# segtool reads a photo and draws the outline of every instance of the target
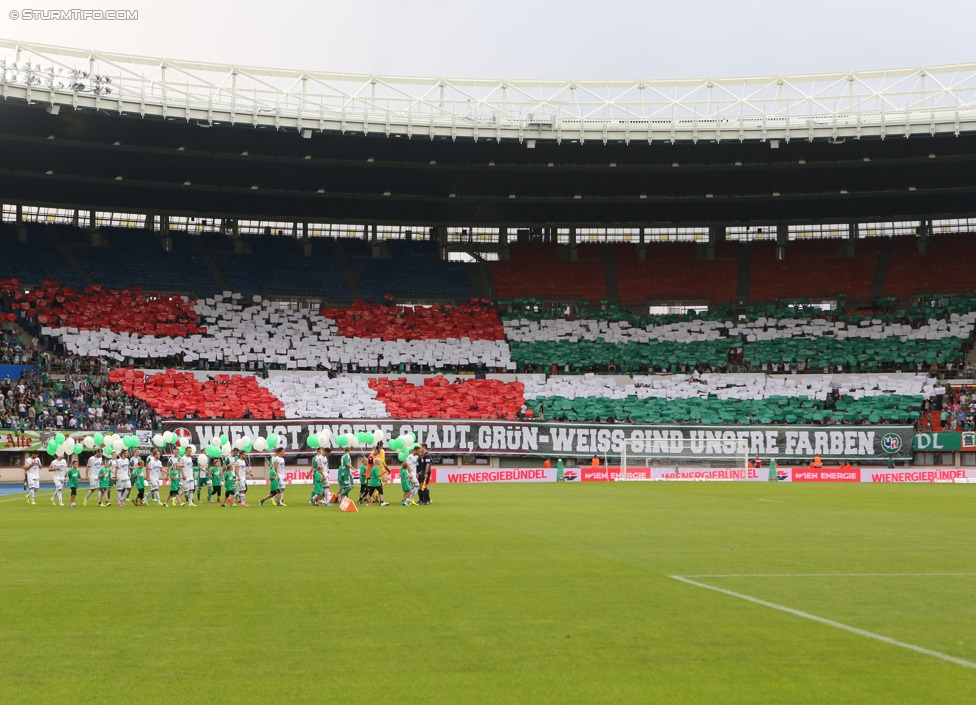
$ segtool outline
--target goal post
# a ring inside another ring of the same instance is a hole
[[[703,475],[713,479],[737,479],[748,467],[750,446],[748,439],[738,437],[714,439],[681,438],[655,439],[629,438],[621,440],[620,457],[620,471],[613,479],[620,481],[673,480],[700,479]],[[728,473],[718,472],[727,469]]]

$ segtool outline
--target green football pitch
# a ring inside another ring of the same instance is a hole
[[[733,483],[610,483],[435,486],[432,506],[404,508],[397,503],[352,514],[308,506],[306,486],[289,488],[286,508],[258,508],[253,487],[251,508],[51,507],[46,491],[33,507],[14,494],[0,498],[0,703],[253,703],[390,702],[513,703],[976,703],[976,485],[808,485]]]

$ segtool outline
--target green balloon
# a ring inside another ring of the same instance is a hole
[[[317,434],[313,434],[308,437],[307,442],[308,447],[313,449],[317,449],[319,447],[319,443],[318,439]]]
[[[376,443],[374,434],[366,431],[365,436],[365,443],[372,446]]]
[[[243,452],[250,453],[253,447],[253,442],[249,440],[245,447],[243,448]]]
[[[73,450],[73,455],[80,455],[84,448],[82,443],[76,443]]]
[[[100,432],[96,432],[93,436],[93,441],[96,446],[102,446],[104,442],[104,436]]]
[[[398,450],[402,448],[403,442],[400,438],[393,438],[389,443],[389,448],[392,450]]]
[[[48,453],[52,456],[56,454],[58,445],[53,438],[48,441],[46,449]]]
[[[274,450],[277,446],[280,439],[278,435],[274,433],[270,433],[267,437],[267,441],[269,449]]]
[[[345,435],[339,435],[334,439],[337,446],[344,447],[348,445],[349,441],[348,437]]]
[[[178,457],[182,457],[186,451],[186,447],[182,446],[178,448]]]
[[[398,459],[402,462],[405,462],[409,456],[409,452],[405,450],[401,450],[398,455]]]
[[[63,444],[66,439],[65,435],[63,433],[59,432],[60,433],[57,433],[54,439],[57,445],[59,445]]]
[[[226,444],[230,441],[228,441],[228,436],[225,434],[221,434],[219,437],[221,444],[222,445]]]
[[[220,449],[212,445],[207,445],[204,452],[207,456],[211,458],[215,458],[220,457],[221,452]]]

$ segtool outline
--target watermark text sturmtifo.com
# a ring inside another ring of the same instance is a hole
[[[138,20],[138,10],[126,9],[32,9],[27,8],[19,10],[10,10],[8,15],[11,20],[57,21],[133,21]]]

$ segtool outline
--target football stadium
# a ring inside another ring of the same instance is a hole
[[[976,246],[976,64],[808,75],[689,80],[487,80],[326,73],[154,58],[0,40],[0,701],[371,702],[962,703],[976,699],[976,562]]]

